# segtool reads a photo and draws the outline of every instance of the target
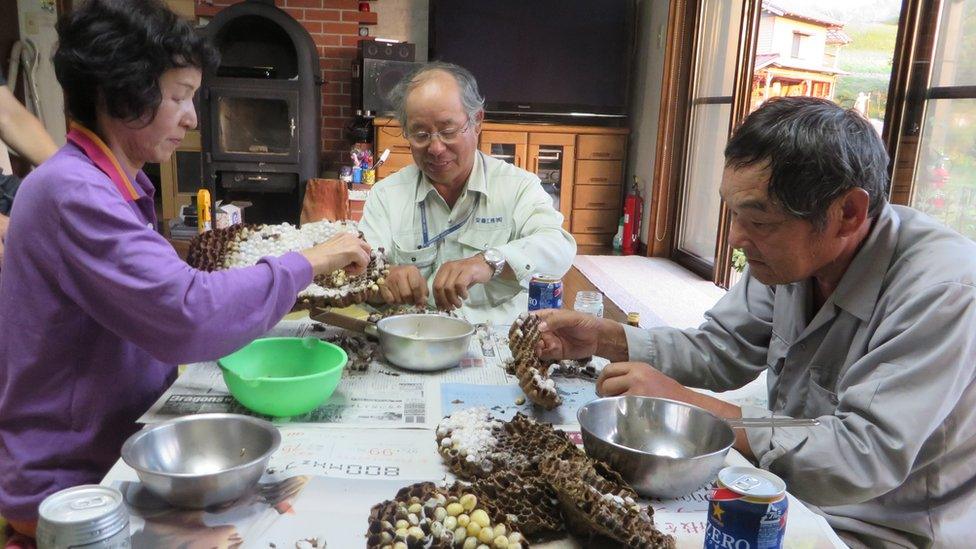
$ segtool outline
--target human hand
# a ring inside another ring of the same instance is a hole
[[[539,328],[541,336],[535,352],[543,359],[575,359],[595,355],[597,350],[599,342],[601,319],[592,315],[561,309],[547,309],[534,313],[541,321]]]
[[[464,259],[446,262],[440,267],[433,281],[433,290],[436,304],[439,309],[450,311],[463,305],[463,300],[468,299],[468,289],[475,284],[488,282],[492,278],[493,269],[480,254]]]
[[[418,306],[426,306],[428,295],[427,281],[420,272],[418,268],[412,265],[390,265],[388,274],[385,279],[385,284],[381,286],[381,297],[387,304],[414,304]]]
[[[371,248],[364,240],[352,233],[342,233],[322,243],[301,252],[311,263],[314,275],[327,274],[343,268],[349,274],[358,275],[364,272],[370,261]]]
[[[639,362],[617,362],[606,365],[597,381],[596,391],[599,396],[635,395],[669,399],[685,402],[691,402],[697,394],[661,372],[647,363]]]
[[[4,215],[0,214],[0,261],[2,261],[4,250],[4,243],[5,236],[9,226],[9,217]]]

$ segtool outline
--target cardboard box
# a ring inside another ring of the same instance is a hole
[[[229,227],[236,224],[240,224],[244,222],[244,209],[252,204],[250,202],[242,201],[237,201],[225,204],[223,202],[219,202],[216,208],[215,228],[220,229]]]

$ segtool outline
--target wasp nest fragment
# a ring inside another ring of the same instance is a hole
[[[367,547],[371,549],[446,548],[475,549],[479,548],[502,549],[521,549],[525,544],[525,538],[508,524],[504,515],[494,506],[489,505],[459,482],[448,488],[438,488],[433,483],[425,482],[405,487],[398,492],[394,500],[389,500],[374,506],[371,511],[367,536]]]
[[[369,315],[367,320],[373,324],[385,318],[409,314],[436,314],[444,316],[449,316],[457,318],[459,316],[453,311],[449,312],[430,308],[425,306],[419,306],[413,304],[395,305],[384,308]]]
[[[554,538],[569,532],[584,538],[606,537],[625,547],[644,548],[674,548],[675,540],[653,528],[652,508],[643,508],[635,502],[637,495],[618,474],[606,464],[589,457],[572,443],[564,432],[555,429],[550,425],[538,423],[521,414],[506,422],[495,419],[483,407],[459,411],[441,421],[436,432],[439,451],[454,474],[472,483],[466,489],[477,496],[487,508],[496,509],[506,518],[508,526],[521,532],[531,544]]]
[[[508,371],[516,376],[520,387],[528,399],[550,411],[563,401],[556,390],[554,381],[550,378],[549,367],[535,355],[535,347],[541,336],[538,327],[540,319],[536,316],[523,313],[513,323],[509,332],[509,346],[514,360],[507,367]]]
[[[254,265],[265,256],[279,256],[290,251],[300,251],[324,242],[342,232],[358,233],[354,222],[340,222],[320,221],[306,224],[299,228],[287,223],[276,225],[234,225],[228,228],[211,230],[197,236],[191,241],[187,263],[198,270],[211,271]],[[341,269],[325,275],[317,276],[310,285],[299,293],[295,309],[305,309],[315,307],[342,307],[363,301],[379,291],[379,286],[384,283],[388,270],[383,249],[372,251],[370,264],[362,275],[350,276]]]
[[[353,334],[342,333],[337,335],[323,338],[323,340],[334,344],[346,351],[348,358],[346,369],[355,372],[363,372],[367,371],[370,364],[376,356],[378,347],[376,343],[370,341],[364,336]]]

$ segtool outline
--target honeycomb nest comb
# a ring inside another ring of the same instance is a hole
[[[300,292],[293,310],[298,310],[329,307],[343,307],[362,302],[379,292],[379,288],[385,281],[388,271],[384,252],[382,248],[372,251],[370,261],[364,273],[356,276],[348,276],[343,269],[315,277],[312,285]],[[262,230],[265,225],[248,225],[238,224],[225,228],[209,230],[191,239],[187,260],[191,267],[208,272],[226,269],[228,257],[239,243]]]
[[[390,547],[420,547],[436,549],[459,547],[476,547],[480,545],[513,549],[520,549],[525,541],[524,536],[510,525],[507,518],[497,505],[475,494],[469,486],[458,483],[442,489],[429,481],[411,485],[399,490],[394,499],[385,501],[372,507],[370,514],[366,546],[371,549],[384,549]]]
[[[512,363],[507,367],[508,371],[517,377],[519,386],[530,401],[548,410],[554,409],[563,402],[555,387],[554,381],[550,378],[548,365],[537,357],[535,353],[535,347],[541,336],[538,326],[541,321],[538,316],[522,313],[513,323],[509,331],[509,346],[513,359]]]
[[[438,449],[448,466],[458,477],[472,482],[470,490],[505,514],[511,526],[521,532],[533,544],[568,532],[584,538],[606,537],[626,547],[657,548],[674,548],[674,538],[663,534],[653,527],[652,509],[636,505],[637,495],[618,474],[606,464],[589,457],[572,443],[565,433],[545,424],[538,423],[519,413],[509,423],[496,420],[484,409],[461,410],[442,421],[437,430]]]

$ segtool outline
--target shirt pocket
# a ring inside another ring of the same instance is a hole
[[[393,241],[394,248],[392,256],[393,263],[397,265],[411,265],[417,267],[423,277],[427,280],[433,272],[436,263],[438,252],[436,245],[419,248],[415,245],[416,239],[412,234],[408,236],[394,236]]]
[[[821,380],[821,372],[814,367],[811,367],[810,374],[808,379],[806,401],[804,407],[804,418],[815,418],[828,415],[832,415],[835,413],[839,400],[832,384],[828,386]]]

